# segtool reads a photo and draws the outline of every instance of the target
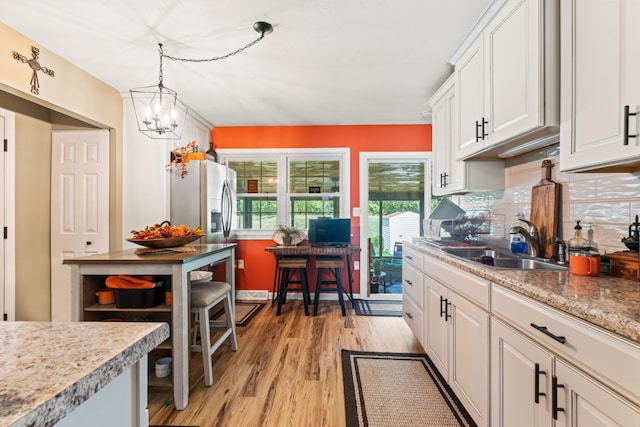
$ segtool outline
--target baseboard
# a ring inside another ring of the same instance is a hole
[[[262,290],[236,290],[236,300],[271,300],[273,295],[272,291]],[[320,300],[338,300],[337,293],[320,293]],[[302,294],[299,292],[288,292],[287,298],[292,299],[302,299]],[[314,296],[312,293],[311,298],[313,301]],[[345,297],[346,300],[346,294]]]

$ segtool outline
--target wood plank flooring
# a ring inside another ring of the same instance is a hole
[[[171,388],[153,387],[149,389],[150,424],[160,425],[235,426],[241,427],[322,426],[338,427],[346,425],[340,353],[341,349],[384,352],[424,352],[403,319],[396,317],[375,317],[357,316],[348,303],[347,316],[342,318],[338,301],[321,301],[318,316],[305,317],[301,300],[289,300],[283,307],[282,315],[277,317],[269,302],[247,326],[237,328],[238,350],[234,353],[226,344],[213,355],[213,367],[214,383],[212,387],[204,386],[201,353],[192,353],[190,361],[190,385],[189,404],[185,410],[177,412],[172,402]]]

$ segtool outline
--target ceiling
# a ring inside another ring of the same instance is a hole
[[[259,36],[252,28],[255,21],[268,21],[275,30],[253,47],[225,60],[202,63],[163,61],[164,85],[178,92],[180,99],[192,109],[216,126],[383,124],[413,124],[429,122],[427,101],[452,71],[449,59],[491,0],[85,0],[0,0],[0,19],[7,25],[125,94],[130,88],[157,84],[159,76],[158,43],[163,43],[164,54],[185,58],[210,58],[223,55],[245,45]]]

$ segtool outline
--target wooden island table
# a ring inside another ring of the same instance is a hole
[[[171,339],[158,348],[172,352],[173,362],[172,379],[155,379],[153,374],[149,374],[149,385],[156,385],[153,380],[166,380],[165,385],[173,385],[175,408],[181,410],[188,405],[189,377],[189,355],[190,351],[189,332],[190,309],[189,305],[190,289],[189,272],[211,265],[225,263],[226,280],[232,287],[232,303],[235,311],[235,242],[226,244],[188,245],[196,250],[192,252],[138,254],[135,249],[118,251],[64,260],[63,263],[71,266],[71,291],[72,305],[75,309],[71,316],[72,321],[95,321],[118,317],[124,320],[140,320],[167,321],[171,324]],[[96,291],[105,287],[104,281],[108,275],[152,275],[170,285],[173,300],[171,305],[163,304],[151,308],[121,309],[112,304],[101,305],[97,303]],[[151,359],[149,365],[153,365]]]

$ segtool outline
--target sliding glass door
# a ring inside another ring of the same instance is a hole
[[[423,234],[423,219],[428,216],[430,193],[429,153],[361,153],[361,235],[362,259],[361,284],[361,296],[380,299],[400,299],[402,292],[402,242]]]

